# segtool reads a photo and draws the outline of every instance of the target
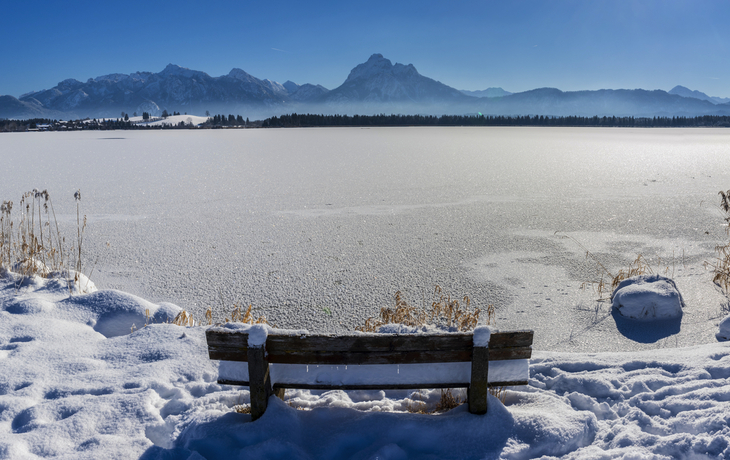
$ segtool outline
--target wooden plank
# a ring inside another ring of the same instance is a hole
[[[489,349],[492,350],[499,348],[512,347],[530,347],[533,342],[534,331],[528,330],[520,331],[499,332],[491,334],[489,345]]]
[[[453,383],[424,383],[402,384],[309,384],[287,383],[278,383],[274,384],[274,388],[318,390],[396,390],[423,389],[448,388],[467,388],[468,384],[461,382],[455,382]]]
[[[277,383],[273,384],[273,389],[275,393],[278,389],[295,389],[318,390],[388,390],[392,389],[396,390],[421,389],[456,388],[468,388],[468,385],[463,382],[456,382],[454,383],[425,383],[403,384],[334,384],[309,384],[287,383]],[[529,381],[513,381],[489,382],[487,387],[492,388],[514,386],[521,386],[528,385]],[[219,384],[247,386],[249,382],[225,380],[218,380]]]
[[[249,386],[249,382],[247,381],[243,381],[224,379],[218,379],[217,382],[218,384],[225,385],[245,386]]]
[[[525,380],[521,380],[523,381],[507,381],[493,382],[489,382],[488,386],[491,388],[505,387],[512,386],[524,386],[529,385],[529,381]]]
[[[335,351],[364,352],[393,351],[445,351],[471,349],[473,345],[472,333],[456,333],[443,335],[397,335],[385,334],[381,336],[361,335],[345,335],[341,336],[321,335],[290,336],[272,334],[268,337],[266,345],[268,351],[278,353],[294,350],[303,351],[317,351],[322,350]],[[244,354],[247,347],[247,334],[235,331],[219,331],[207,330],[206,336],[209,347],[221,349],[225,348],[237,350]],[[533,331],[513,331],[493,333],[490,340],[490,349],[532,346]]]
[[[292,351],[286,353],[278,352],[268,352],[268,361],[272,363],[299,364],[392,364],[467,362],[472,361],[472,354],[471,349],[462,351],[440,351],[406,352],[395,351],[389,352],[331,352],[327,351],[307,352]],[[494,361],[520,359],[530,359],[532,348],[503,348],[495,350],[490,350],[490,360]],[[215,348],[210,347],[209,352],[210,359],[233,361],[246,361],[248,355],[235,350]]]
[[[380,336],[372,336],[360,335],[350,336],[308,335],[303,337],[299,336],[285,336],[269,335],[267,342],[267,350],[271,353],[285,352],[295,350],[303,352],[325,350],[329,351],[364,352],[374,352],[399,351],[403,352],[418,351],[449,351],[468,350],[473,347],[473,335],[469,333],[456,333],[440,335],[400,335],[384,334]],[[503,333],[493,333],[490,339],[490,349],[509,347],[529,347],[532,343],[533,331],[515,331]]]
[[[469,412],[473,414],[486,414],[488,409],[488,372],[489,368],[490,352],[487,347],[474,347],[471,368],[471,381],[467,391],[467,395],[469,407]]]
[[[314,336],[310,335],[303,338],[298,337],[270,335],[267,340],[267,349],[271,353],[279,353],[292,351],[313,352],[324,350],[335,352],[388,352],[399,351],[403,352],[438,351],[459,351],[471,349],[473,341],[470,335],[461,335],[445,336],[395,335],[385,334],[381,337],[373,336]]]
[[[512,360],[515,359],[531,359],[532,349],[533,348],[528,347],[524,348],[505,348],[493,350],[492,348],[489,348],[490,354],[490,361]]]
[[[238,350],[234,349],[222,348],[217,348],[209,347],[208,351],[209,353],[209,359],[214,360],[220,360],[233,361],[246,362],[248,359],[248,353],[247,349],[243,351]]]
[[[269,352],[269,358],[270,362],[291,364],[356,365],[383,364],[439,363],[458,362],[466,362],[471,361],[471,351],[435,351],[403,352],[396,351],[388,352],[337,352],[321,351],[319,352],[295,352],[281,353]]]

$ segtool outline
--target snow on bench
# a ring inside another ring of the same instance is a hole
[[[488,387],[528,385],[528,361],[531,356],[533,331],[494,332],[486,326],[479,327],[472,333],[430,333],[408,334],[356,333],[346,335],[332,335],[310,334],[306,331],[274,329],[264,325],[227,324],[207,329],[206,334],[210,359],[220,360],[218,383],[250,386],[252,419],[256,420],[265,412],[269,395],[282,397],[286,388],[362,390],[438,388],[453,388],[466,387],[470,413],[486,414]]]

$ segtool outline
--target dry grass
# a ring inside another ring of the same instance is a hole
[[[713,270],[713,281],[717,286],[721,288],[726,295],[730,295],[730,241],[724,244],[715,246],[715,250],[719,255],[713,264],[705,263]],[[730,237],[730,189],[726,192],[720,191],[720,208],[724,215],[724,219],[727,225],[726,232]]]
[[[499,387],[489,387],[489,393],[496,397],[497,398],[504,404],[506,400],[506,388],[505,386],[501,386]]]
[[[415,327],[430,324],[442,324],[448,327],[453,327],[462,332],[471,331],[477,326],[482,309],[476,308],[471,310],[471,301],[468,296],[464,296],[461,301],[452,298],[443,292],[442,288],[437,285],[434,289],[432,302],[430,309],[416,307],[408,303],[400,291],[396,292],[394,298],[395,304],[393,308],[382,307],[378,318],[368,318],[364,326],[355,329],[364,332],[377,332],[380,327],[387,324],[401,324]],[[433,410],[428,412],[426,402],[419,398],[420,392],[405,405],[408,412],[424,414],[442,412],[452,409],[465,402],[462,398],[454,396],[451,389],[441,390],[441,398]],[[486,307],[487,318],[486,325],[495,325],[495,308],[491,304]],[[489,388],[490,393],[498,397],[504,402],[504,395],[500,396],[505,388]]]
[[[634,261],[630,263],[627,269],[620,269],[616,275],[612,274],[600,260],[598,257],[587,249],[578,241],[574,238],[568,235],[559,235],[557,231],[554,235],[564,238],[570,239],[584,250],[586,258],[592,259],[595,263],[600,276],[599,281],[588,281],[582,283],[581,288],[584,289],[588,286],[593,286],[598,296],[599,300],[607,300],[611,298],[613,291],[617,288],[620,283],[626,279],[636,276],[654,273],[651,266],[646,259],[643,254],[638,254]],[[668,265],[664,271],[667,276],[671,273]],[[661,259],[657,258],[657,264],[661,265]]]
[[[250,404],[240,404],[232,407],[233,411],[240,414],[251,414],[251,408]]]
[[[441,287],[435,286],[432,303],[430,309],[416,307],[408,303],[401,291],[397,291],[394,296],[395,304],[393,308],[382,307],[378,318],[370,318],[366,319],[365,325],[355,329],[364,332],[377,332],[380,327],[387,324],[401,324],[414,327],[423,326],[429,324],[441,324],[450,328],[453,327],[460,331],[471,331],[477,326],[481,310],[480,308],[471,309],[471,302],[468,296],[464,296],[461,302],[443,293]],[[487,324],[493,324],[495,312],[493,305],[488,305],[487,310]]]
[[[430,413],[426,410],[427,406],[425,401],[425,397],[420,390],[407,399],[405,406],[406,411],[410,413],[425,414]]]
[[[18,272],[22,277],[35,276],[47,277],[53,273],[65,273],[70,279],[70,268],[77,272],[74,281],[79,282],[78,275],[81,271],[82,263],[82,246],[84,233],[86,226],[86,215],[81,220],[80,203],[81,196],[79,190],[73,195],[77,205],[77,239],[72,244],[70,250],[66,250],[66,240],[61,235],[49,191],[35,189],[23,194],[16,209],[12,201],[3,201],[0,207],[0,269]],[[13,215],[14,208],[18,214]]]
[[[441,389],[441,395],[440,399],[435,408],[434,412],[445,412],[452,409],[457,407],[465,402],[464,398],[454,396],[451,389]]]
[[[454,395],[451,388],[446,389],[441,389],[440,399],[436,404],[433,409],[429,410],[423,396],[420,391],[414,394],[406,404],[406,410],[411,413],[428,414],[443,413],[455,408],[467,402],[463,397]],[[506,398],[506,387],[489,387],[488,392],[498,398],[504,405]]]
[[[230,320],[227,316],[224,322],[235,322],[247,324],[263,324],[270,325],[264,316],[260,316],[256,319],[252,312],[252,305],[249,305],[245,313],[243,312],[242,306],[235,304],[230,316]],[[213,324],[212,308],[209,307],[205,314],[205,323],[199,321],[195,321],[193,315],[185,310],[181,311],[174,319],[172,323],[179,326],[185,326],[190,327],[194,326],[209,325]]]

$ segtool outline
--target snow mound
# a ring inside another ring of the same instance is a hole
[[[98,290],[94,283],[82,273],[73,270],[63,271],[51,271],[43,262],[36,260],[18,262],[13,265],[13,272],[5,269],[0,269],[0,278],[15,288],[18,293],[25,293],[39,290],[62,295],[88,293]]]
[[[725,318],[719,323],[718,332],[716,335],[717,339],[721,341],[730,341],[730,315]]]
[[[647,321],[660,319],[672,319],[681,317],[684,304],[682,297],[673,280],[659,275],[640,275],[623,280],[614,291],[612,295],[613,306],[622,316],[634,319]]]
[[[435,459],[474,459],[489,458],[524,459],[544,455],[564,455],[591,442],[598,427],[593,413],[575,411],[561,399],[545,394],[531,394],[515,395],[507,408],[495,397],[489,395],[489,412],[485,415],[470,415],[465,404],[439,416],[385,412],[378,409],[361,412],[349,408],[360,403],[357,398],[352,399],[343,391],[331,391],[321,396],[318,403],[307,406],[310,410],[296,410],[277,398],[270,398],[268,409],[256,423],[245,423],[249,416],[225,417],[210,412],[201,414],[177,439],[177,445],[202,454],[207,458],[227,458],[232,445],[244,453],[243,457],[254,459],[277,458],[300,459],[373,459],[379,458],[402,459],[412,458]]]
[[[161,303],[157,305],[133,295],[114,290],[104,290],[89,294],[70,297],[59,302],[59,306],[69,310],[75,310],[77,316],[107,338],[130,334],[134,330],[141,328],[147,324],[164,323],[171,323],[182,308],[170,303]]]
[[[170,303],[154,304],[136,296],[115,290],[98,290],[93,282],[81,273],[71,270],[67,272],[47,272],[49,276],[25,275],[8,271],[2,273],[5,289],[14,291],[16,295],[4,302],[5,310],[11,314],[30,315],[46,313],[63,320],[71,319],[89,326],[106,337],[113,337],[129,334],[134,330],[143,327],[147,324],[172,322],[182,308]]]

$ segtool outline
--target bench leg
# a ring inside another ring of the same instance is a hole
[[[273,393],[276,396],[283,401],[284,399],[285,401],[285,388],[274,388]]]
[[[274,394],[271,383],[269,365],[265,355],[265,347],[248,347],[248,354],[249,384],[250,392],[251,410],[252,420],[256,420],[263,415],[267,407],[269,396]]]
[[[474,347],[473,352],[471,372],[471,381],[467,392],[469,408],[469,412],[475,414],[486,414],[488,409],[487,403],[488,399],[488,382],[489,352],[487,347]]]

